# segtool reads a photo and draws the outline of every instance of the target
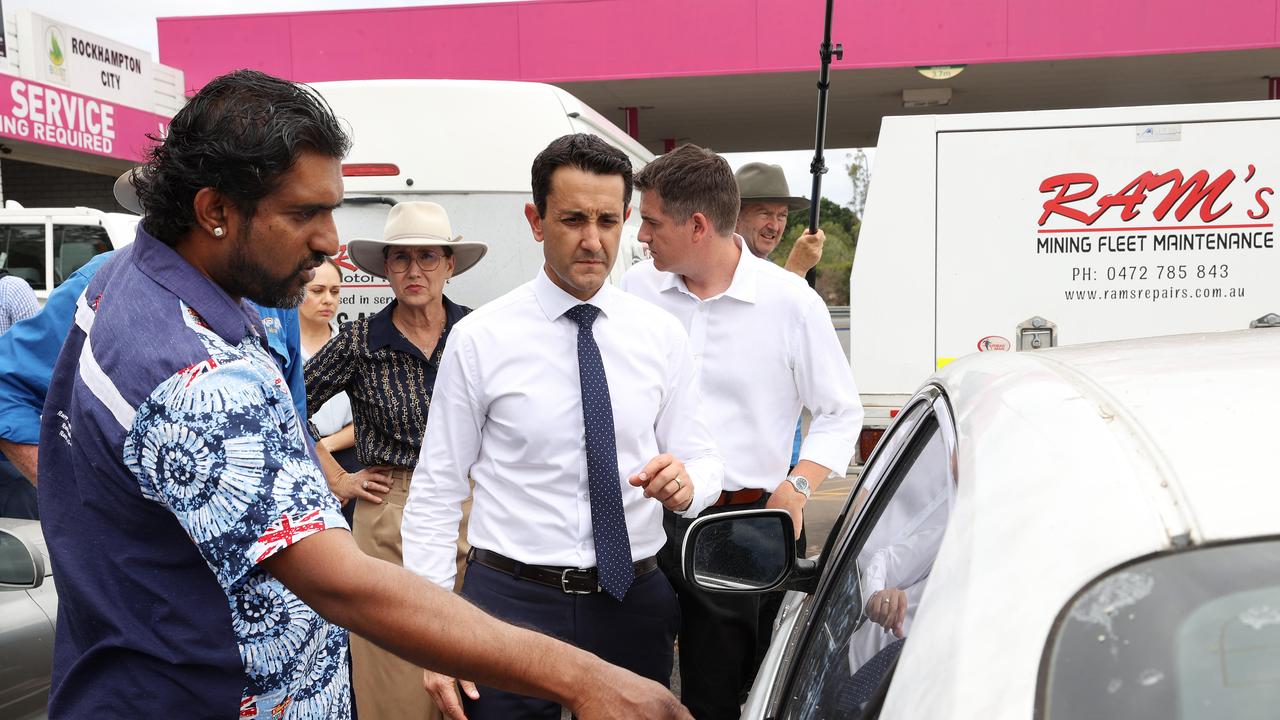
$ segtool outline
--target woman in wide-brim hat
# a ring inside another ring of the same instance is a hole
[[[358,460],[366,469],[341,476],[333,489],[341,498],[356,502],[353,533],[358,546],[368,554],[398,564],[402,564],[400,526],[413,469],[418,460],[438,366],[450,329],[471,310],[450,301],[443,293],[447,280],[474,267],[487,252],[487,245],[453,235],[445,209],[433,202],[402,202],[391,208],[382,239],[354,239],[347,246],[348,257],[365,272],[388,280],[395,299],[377,314],[347,324],[305,364],[308,411],[314,413],[333,395],[346,391],[352,404]],[[422,688],[422,670],[352,634],[351,639],[352,664],[358,715],[363,719],[440,717]]]

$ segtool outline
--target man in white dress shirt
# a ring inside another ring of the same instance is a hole
[[[456,325],[442,357],[420,460],[414,474],[402,526],[405,566],[446,588],[453,587],[454,551],[461,504],[474,480],[474,499],[468,534],[474,552],[460,593],[491,614],[559,637],[644,676],[665,683],[670,677],[679,612],[676,597],[654,558],[667,540],[662,521],[663,508],[690,518],[720,497],[724,467],[704,421],[687,334],[669,313],[607,284],[633,188],[628,156],[591,135],[576,134],[557,139],[533,161],[533,202],[525,210],[535,240],[543,244],[545,264],[532,281],[480,308]],[[465,711],[472,720],[561,717],[555,704],[461,681]],[[423,682],[446,713],[459,704],[454,679],[428,672]]]
[[[800,277],[754,255],[734,231],[739,212],[739,194],[733,173],[723,157],[688,144],[652,162],[637,175],[636,186],[642,192],[640,240],[648,245],[652,260],[635,265],[624,279],[622,288],[669,311],[689,332],[708,420],[725,463],[724,492],[713,504],[713,512],[759,507],[784,508],[792,515],[798,536],[808,496],[830,475],[844,475],[864,417],[849,367],[823,301]],[[741,698],[755,674],[759,647],[770,639],[759,631],[759,596],[704,593],[683,579],[676,542],[660,553],[660,563],[680,595],[682,617],[680,656],[682,700],[700,720],[738,717]],[[792,431],[802,407],[809,409],[813,418],[794,469],[790,465]],[[665,520],[670,538],[682,538],[689,521],[672,515]]]

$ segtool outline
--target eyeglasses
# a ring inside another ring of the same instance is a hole
[[[389,254],[386,260],[388,270],[399,273],[409,270],[411,260],[424,271],[430,272],[438,268],[445,255],[441,250],[421,250],[412,253],[405,251],[397,251]]]

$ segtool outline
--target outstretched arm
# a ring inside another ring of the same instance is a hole
[[[591,654],[551,638],[494,619],[457,596],[404,569],[360,553],[348,532],[335,528],[309,536],[265,561],[263,566],[326,619],[355,631],[382,647],[418,665],[456,677],[469,677],[488,685],[548,699],[565,705],[581,719],[667,718],[692,720],[690,715],[664,687],[604,662]],[[463,718],[458,708],[450,716]]]

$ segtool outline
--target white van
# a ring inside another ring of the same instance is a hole
[[[63,208],[25,208],[15,201],[7,201],[0,211],[0,268],[29,282],[42,305],[54,288],[97,254],[126,245],[133,240],[139,216],[123,213],[109,213],[85,207]]]
[[[1136,337],[1247,328],[1254,319],[1280,309],[1280,253],[1274,230],[1280,167],[1280,102],[1216,104],[884,118],[851,284],[851,364],[867,410],[868,436],[883,428],[923,378],[954,359],[973,352],[1000,352]]]
[[[542,248],[533,240],[522,210],[531,199],[531,165],[536,155],[553,139],[574,132],[594,133],[627,153],[637,171],[654,156],[631,137],[570,94],[551,85],[517,82],[445,80],[377,80],[314,83],[313,87],[330,103],[336,115],[348,124],[354,145],[344,163],[345,201],[335,218],[342,244],[339,262],[344,267],[344,289],[338,321],[349,321],[381,309],[393,298],[385,281],[363,273],[346,259],[346,243],[353,238],[381,238],[387,212],[396,201],[429,200],[441,204],[448,212],[454,234],[489,243],[490,250],[476,270],[452,280],[447,290],[451,300],[474,308],[533,278],[543,261]],[[619,277],[644,251],[635,238],[640,220],[636,212],[628,223],[614,273]]]

